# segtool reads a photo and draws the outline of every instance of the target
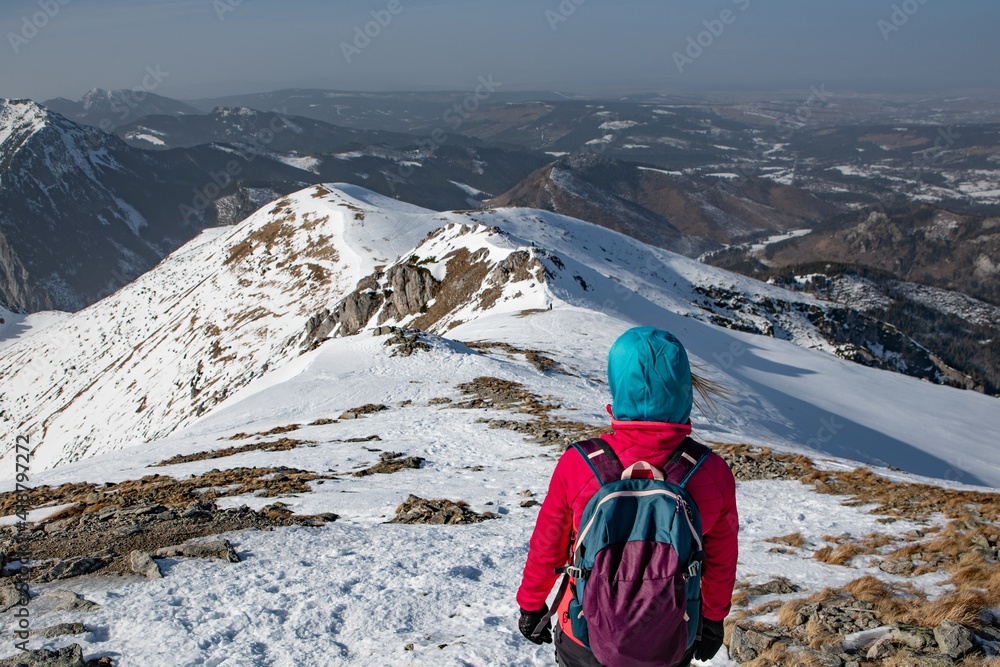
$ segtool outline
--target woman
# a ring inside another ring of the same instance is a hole
[[[690,415],[693,402],[692,374],[685,349],[671,333],[649,327],[630,329],[613,344],[608,356],[608,380],[613,402],[608,408],[612,418],[613,434],[603,436],[625,467],[644,460],[661,470],[675,450],[691,433]],[[575,449],[569,449],[558,462],[536,523],[517,599],[521,612],[519,630],[534,643],[553,642],[548,627],[538,634],[537,630],[549,610],[545,601],[557,578],[557,569],[565,565],[571,548],[571,535],[577,534],[584,508],[600,486],[590,467]],[[698,637],[679,665],[687,665],[693,657],[703,661],[713,657],[723,643],[723,620],[728,614],[736,576],[738,520],[734,476],[725,461],[713,452],[694,473],[686,487],[700,512],[705,556],[702,568],[702,626]],[[561,667],[601,667],[591,652],[574,636],[567,611],[572,594],[566,593],[557,603],[555,638],[556,656]]]

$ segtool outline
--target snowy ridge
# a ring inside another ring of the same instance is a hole
[[[89,455],[162,436],[200,416],[239,387],[281,362],[284,340],[314,310],[345,293],[384,256],[395,257],[395,244],[410,245],[427,232],[418,225],[396,228],[400,221],[344,194],[310,189],[266,207],[236,228],[209,230],[170,256],[161,265],[107,299],[48,328],[43,334],[12,343],[0,357],[4,404],[2,433],[31,432],[41,444],[36,453],[38,467],[51,467]],[[406,219],[406,206],[367,192],[368,201],[376,201]]]
[[[807,445],[830,454],[973,483],[1000,484],[1000,460],[993,445],[1000,423],[993,399],[855,365],[823,351],[831,349],[807,316],[810,307],[821,313],[825,303],[745,278],[645,244],[607,229],[552,213],[521,209],[437,213],[391,200],[355,186],[314,187],[271,204],[232,230],[213,230],[173,255],[153,271],[109,299],[5,350],[0,357],[4,402],[14,407],[4,414],[4,437],[27,430],[37,433],[39,467],[50,467],[161,437],[196,420],[256,378],[281,369],[301,352],[309,324],[335,315],[332,325],[313,333],[312,347],[322,346],[327,337],[391,324],[414,326],[457,340],[503,340],[532,349],[558,350],[600,321],[606,333],[586,342],[607,349],[616,332],[638,323],[661,326],[677,333],[707,373],[727,384],[734,396],[711,422],[721,435],[764,442]],[[805,309],[746,314],[704,301],[719,288],[748,300],[801,303]],[[386,276],[401,274],[425,277],[390,288]],[[350,327],[337,329],[346,311],[362,313]],[[774,327],[774,336],[753,335],[736,330]],[[730,329],[716,326],[726,312]],[[824,429],[830,422],[837,428],[834,439]],[[344,308],[351,299],[363,309]]]
[[[0,165],[22,146],[30,137],[45,127],[48,121],[48,112],[40,106],[28,100],[12,100],[0,99]]]

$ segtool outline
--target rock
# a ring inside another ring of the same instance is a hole
[[[88,632],[85,626],[81,623],[64,623],[53,626],[32,632],[33,636],[52,638],[69,635],[79,635]]]
[[[29,601],[27,590],[19,590],[15,583],[9,579],[4,579],[0,585],[0,612],[4,612],[18,605],[27,605]]]
[[[140,524],[130,523],[114,530],[115,535],[126,537],[140,533],[145,530]]]
[[[729,647],[729,653],[731,658],[739,663],[743,663],[752,661],[782,638],[781,634],[775,630],[766,630],[754,625],[743,622],[737,622],[733,629]]]
[[[130,553],[129,560],[130,566],[133,572],[147,578],[156,579],[162,578],[162,573],[158,565],[148,553],[138,550],[134,550]]]
[[[389,407],[381,404],[367,404],[346,411],[340,415],[339,420],[349,420],[358,419],[364,416],[387,410]]]
[[[934,637],[934,631],[928,628],[918,626],[904,625],[898,625],[889,633],[889,638],[896,643],[917,650],[921,650],[936,647],[936,641]]]
[[[43,649],[20,653],[0,661],[0,667],[88,667],[83,657],[82,649],[78,643],[55,651]]]
[[[790,580],[784,577],[777,577],[769,582],[744,589],[747,594],[757,596],[776,594],[777,595],[788,594],[800,591],[801,588],[792,583]]]
[[[154,553],[154,557],[161,558],[185,557],[200,558],[218,558],[233,563],[241,562],[239,557],[229,541],[224,539],[191,542],[159,549]]]
[[[915,568],[914,562],[909,559],[901,558],[882,561],[879,565],[879,569],[889,574],[898,575],[904,575],[912,573]]]
[[[988,549],[992,547],[988,539],[984,534],[980,533],[976,533],[971,538],[972,545]]]
[[[157,515],[168,511],[168,509],[162,505],[156,504],[144,505],[119,510],[118,515],[122,517],[144,516],[151,515]]]
[[[70,611],[89,612],[100,609],[100,605],[86,599],[72,591],[58,590],[40,595],[35,601],[35,605],[49,606],[51,611]]]
[[[373,335],[376,337],[389,335],[393,333],[396,327],[386,326],[378,326],[373,331]]]
[[[905,650],[900,652],[893,658],[894,664],[903,665],[906,667],[954,667],[955,663],[952,659],[941,655],[932,655],[912,652],[912,651]]]
[[[870,660],[882,660],[892,656],[896,653],[896,648],[888,635],[873,643],[866,653],[866,657]]]
[[[461,501],[457,502],[444,499],[428,500],[411,495],[397,508],[395,517],[390,523],[439,525],[446,524],[468,524],[477,523],[487,520],[497,518],[495,514],[488,512],[479,514],[471,510],[466,502]]]
[[[38,576],[38,581],[45,582],[70,578],[80,576],[94,572],[106,566],[109,561],[99,557],[83,557],[57,561]]]
[[[520,503],[520,507],[525,508],[529,508],[534,507],[540,504],[535,500],[525,500]]]
[[[525,498],[529,498],[533,497],[534,493],[529,490],[524,490],[518,493],[518,495]]]
[[[422,457],[404,457],[403,453],[393,452],[381,452],[379,462],[368,468],[352,473],[356,477],[363,477],[375,474],[392,474],[405,469],[419,469],[425,461]]]
[[[946,619],[932,632],[941,653],[957,660],[963,657],[972,651],[974,647],[972,631],[962,625]]]
[[[311,517],[323,522],[334,522],[339,520],[340,516],[334,513],[322,513]]]

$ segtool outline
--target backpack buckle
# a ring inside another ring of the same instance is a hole
[[[695,560],[688,566],[687,571],[688,578],[693,578],[699,576],[701,572],[702,562],[699,560]]]
[[[565,574],[574,579],[586,579],[591,575],[591,571],[583,568],[572,566],[566,566],[558,569],[557,571]]]

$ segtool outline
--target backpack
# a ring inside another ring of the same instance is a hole
[[[574,595],[568,608],[574,634],[605,667],[660,667],[679,663],[693,645],[699,628],[701,609],[701,568],[704,557],[700,512],[684,487],[711,452],[707,447],[687,437],[671,456],[662,472],[646,462],[638,462],[625,470],[612,448],[600,438],[572,445],[585,459],[602,486],[585,507],[570,566],[560,569],[575,580]],[[641,472],[651,475],[647,478],[635,475]]]

